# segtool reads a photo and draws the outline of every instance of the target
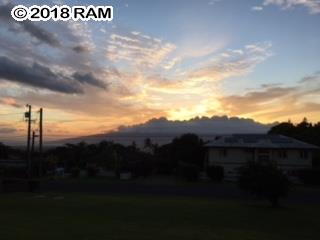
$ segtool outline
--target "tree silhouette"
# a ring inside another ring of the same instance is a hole
[[[308,122],[307,118],[304,118],[301,122],[295,125],[290,122],[287,122],[281,123],[275,126],[270,129],[269,134],[279,134],[294,138],[317,146],[320,146],[320,122],[313,124],[309,122]],[[314,166],[319,167],[320,167],[320,154],[318,150],[314,155],[313,164]]]
[[[0,159],[7,159],[8,157],[9,147],[8,147],[2,143],[0,141]]]
[[[289,189],[289,182],[285,174],[272,163],[263,164],[259,162],[252,161],[248,163],[240,169],[240,176],[238,182],[240,188],[245,191],[253,195],[266,199],[270,201],[274,207],[278,207],[278,201],[280,197],[286,197],[288,193]]]
[[[202,166],[204,159],[204,150],[203,146],[204,144],[202,140],[197,135],[193,134],[185,134],[180,137],[173,140],[171,144],[171,156],[174,163],[182,162],[190,164],[194,164],[198,166]]]

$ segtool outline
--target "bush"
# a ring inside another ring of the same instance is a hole
[[[264,198],[270,201],[273,206],[277,206],[279,198],[287,196],[289,189],[289,182],[287,176],[279,169],[274,165],[272,163],[264,164],[257,162],[248,162],[244,167],[240,168],[240,174],[238,183],[240,188],[245,191],[258,197]]]
[[[148,160],[145,160],[137,161],[133,164],[132,171],[134,176],[137,177],[143,177],[145,178],[151,175],[152,175],[153,171],[153,167],[152,163],[149,158]]]
[[[23,178],[27,177],[27,174],[26,167],[22,167],[18,166],[19,167],[5,167],[1,169],[1,175],[2,177],[15,178]]]
[[[99,171],[99,169],[95,166],[88,166],[87,169],[87,176],[90,177],[96,177]]]
[[[298,177],[304,184],[315,185],[320,185],[320,169],[302,169],[297,171],[299,172],[297,173]]]
[[[32,180],[34,181],[28,181],[28,191],[30,192],[34,192],[39,189],[40,185],[40,182],[38,181]]]
[[[223,180],[224,176],[224,168],[221,166],[209,166],[207,169],[207,174],[210,179],[214,181],[221,182]]]
[[[193,164],[190,164],[183,163],[179,164],[179,175],[184,179],[188,181],[197,181],[199,177],[199,174],[200,170],[198,166]]]
[[[80,173],[80,168],[76,167],[75,167],[71,169],[71,175],[74,179],[75,178],[79,177]]]

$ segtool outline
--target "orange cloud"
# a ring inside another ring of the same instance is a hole
[[[290,87],[278,86],[264,86],[259,90],[248,92],[243,95],[238,95],[224,96],[219,99],[222,109],[225,109],[227,114],[245,117],[250,117],[263,122],[267,122],[282,121],[290,119],[297,122],[301,120],[303,117],[307,117],[312,121],[319,122],[320,112],[320,87],[319,89],[320,78],[319,74],[306,77],[295,85]]]
[[[17,101],[13,98],[9,97],[4,98],[0,99],[0,104],[10,106],[17,108],[21,108],[22,106],[21,104],[17,103]]]

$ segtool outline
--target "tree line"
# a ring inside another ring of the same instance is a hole
[[[126,146],[116,143],[108,141],[103,141],[97,144],[89,144],[82,142],[75,144],[68,144],[47,150],[44,154],[44,166],[48,171],[58,167],[64,168],[66,172],[75,172],[75,176],[81,169],[90,169],[93,175],[98,168],[116,172],[129,171],[136,176],[147,176],[152,174],[183,175],[187,172],[190,176],[187,178],[197,178],[200,171],[204,169],[205,151],[205,142],[198,136],[194,134],[185,134],[181,136],[174,138],[171,143],[159,146],[158,144],[152,142],[151,139],[146,139],[143,148],[138,148],[134,142],[130,146]],[[289,121],[278,124],[270,129],[269,134],[280,134],[316,145],[320,147],[320,123],[313,124],[307,121],[307,119],[303,119],[300,123],[294,124]],[[12,148],[0,143],[0,159],[5,159],[13,155],[17,158],[24,159],[24,151]],[[314,166],[320,167],[320,158],[319,153],[315,153]],[[37,154],[34,154],[33,158],[36,163],[38,159]],[[214,174],[210,171],[210,175]]]
[[[113,171],[118,174],[121,172],[132,172],[134,176],[140,176],[145,177],[154,174],[164,174],[168,175],[177,174],[179,169],[190,167],[191,168],[198,168],[197,172],[203,167],[204,155],[204,141],[194,134],[186,134],[174,139],[171,143],[159,146],[158,144],[153,143],[150,139],[146,139],[143,148],[138,148],[134,142],[130,145],[126,146],[116,143],[107,141],[103,141],[97,144],[86,144],[84,141],[77,144],[68,144],[46,151],[45,156],[48,169],[54,167],[63,167],[67,171],[76,173],[81,169],[88,169],[102,168],[106,170]]]
[[[292,123],[290,120],[286,122],[281,123],[275,126],[270,129],[269,134],[279,134],[297,139],[298,140],[312,144],[320,147],[320,122],[314,124],[308,121],[305,117],[300,123],[296,124]],[[320,167],[320,155],[319,151],[316,151],[314,155],[313,162],[313,166],[316,167]]]
[[[126,146],[116,143],[108,141],[103,141],[97,144],[89,144],[82,142],[75,144],[68,144],[47,150],[44,154],[44,168],[48,173],[58,168],[62,168],[74,177],[78,177],[81,170],[86,170],[89,177],[95,177],[100,169],[113,172],[117,175],[123,172],[131,172],[133,177],[147,177],[150,175],[157,174],[177,176],[190,181],[198,180],[200,171],[206,170],[209,177],[215,181],[222,181],[224,174],[224,169],[220,166],[212,166],[205,168],[205,142],[198,136],[194,134],[185,134],[181,136],[174,138],[171,143],[159,146],[158,144],[153,143],[150,139],[146,139],[143,148],[138,148],[134,142],[130,146]],[[278,204],[278,198],[288,195],[290,183],[286,175],[272,162],[266,164],[258,162],[249,162],[239,169],[239,173],[238,184],[241,189],[249,193],[268,200],[276,207]],[[294,124],[289,121],[278,124],[270,129],[269,134],[279,134],[294,138],[315,145],[320,146],[320,123],[312,124],[305,119],[301,123]],[[319,157],[319,151],[314,158],[314,168],[301,172],[301,178],[305,183],[320,184]],[[8,147],[0,142],[0,159],[6,159],[13,155],[18,158],[24,155],[23,151]],[[39,156],[34,156],[35,163],[39,160]]]

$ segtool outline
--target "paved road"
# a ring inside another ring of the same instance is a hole
[[[65,192],[82,193],[102,194],[111,195],[141,195],[164,196],[175,196],[196,197],[200,197],[222,199],[234,199],[243,200],[248,199],[248,196],[241,191],[239,189],[235,184],[213,184],[215,183],[209,184],[190,184],[182,185],[178,184],[174,185],[170,184],[148,184],[132,182],[101,183],[97,182],[81,182],[55,181],[43,184],[42,189],[43,192],[52,192],[67,193]],[[298,187],[290,192],[289,196],[286,201],[292,203],[319,204],[320,206],[320,188],[306,188]]]
[[[153,195],[176,196],[206,197],[229,198],[238,198],[243,196],[242,192],[235,186],[231,185],[217,184],[203,185],[199,184],[191,185],[187,185],[147,184],[131,182],[107,183],[101,183],[97,182],[93,183],[84,183],[66,182],[60,181],[62,182],[49,182],[43,185],[43,191],[64,192],[96,193],[105,194],[144,194]]]
[[[125,182],[115,181],[107,181],[103,180],[87,181],[82,180],[78,181],[74,180],[70,181],[66,180],[42,182],[40,190],[43,193],[51,192],[56,193],[78,193],[112,195],[138,195],[165,196],[197,197],[221,199],[232,200],[243,200],[250,199],[250,197],[242,192],[235,184],[225,183],[206,183],[184,184],[171,182],[155,183],[147,180],[143,181],[129,181]],[[320,204],[320,188],[309,188],[299,186],[301,187],[296,187],[289,193],[289,197],[284,201],[292,203],[317,204]],[[10,187],[10,192],[23,191],[27,191],[27,185],[22,185],[21,184]]]

